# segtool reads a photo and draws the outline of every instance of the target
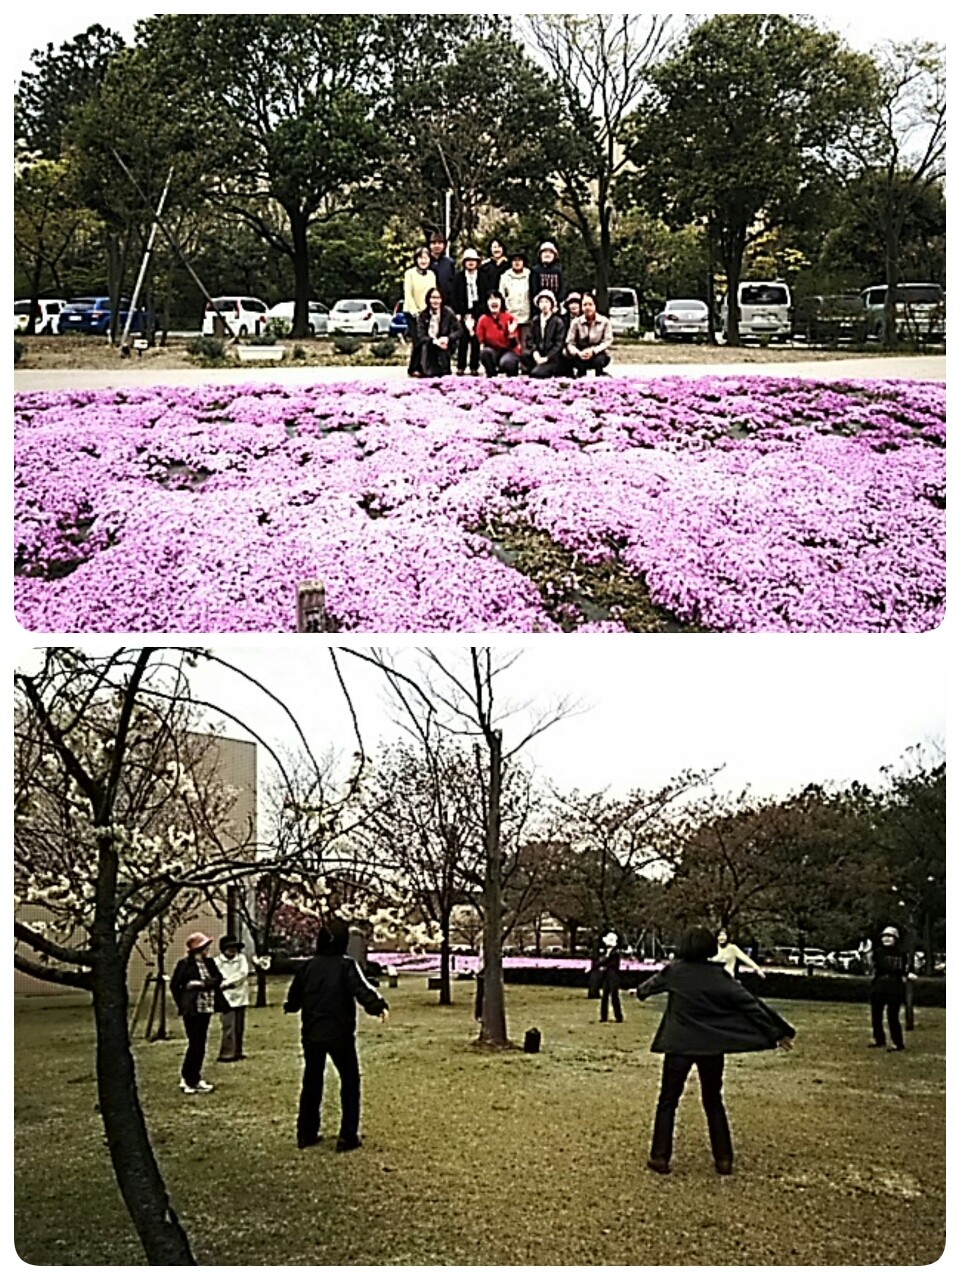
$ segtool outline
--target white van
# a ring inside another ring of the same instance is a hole
[[[745,281],[738,285],[739,332],[741,339],[754,339],[762,341],[785,341],[791,337],[792,323],[792,297],[789,287],[782,281],[767,282]],[[728,298],[724,298],[721,310],[721,328],[726,334],[728,317]]]
[[[895,314],[898,336],[909,339],[914,338],[937,343],[945,342],[946,334],[945,295],[942,287],[935,283],[903,283],[897,286],[895,302]],[[884,313],[887,290],[887,285],[871,286],[861,293],[866,316],[868,339],[883,340],[885,326]]]
[[[615,286],[608,289],[608,312],[614,334],[622,334],[640,331],[639,301],[637,292],[633,288]]]

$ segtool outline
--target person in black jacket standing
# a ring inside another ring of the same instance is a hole
[[[283,1010],[288,1013],[301,1012],[302,1025],[301,1034],[305,1062],[297,1124],[297,1142],[300,1149],[316,1145],[320,1140],[320,1121],[326,1059],[328,1054],[339,1074],[341,1087],[341,1126],[336,1148],[341,1153],[362,1146],[359,1134],[361,1090],[360,1071],[356,1040],[356,1003],[360,1004],[368,1014],[387,1020],[388,1004],[362,975],[356,961],[346,956],[349,933],[346,923],[333,917],[320,929],[315,956],[294,975]]]
[[[207,954],[213,939],[201,932],[195,932],[186,939],[187,955],[177,962],[170,981],[170,990],[184,1024],[188,1046],[182,1065],[180,1087],[182,1092],[191,1094],[212,1092],[214,1087],[203,1079],[202,1074],[210,1022],[214,1012],[229,1012],[229,1007],[221,991],[223,979],[215,963]]]
[[[903,1051],[905,1047],[902,1026],[900,1020],[900,1009],[906,999],[906,982],[914,979],[909,958],[900,944],[898,929],[889,925],[881,932],[880,945],[873,948],[874,974],[871,985],[871,1006],[873,1041],[869,1047],[883,1049],[886,1045],[883,1017],[885,1009],[892,1043],[888,1051]]]
[[[480,270],[481,256],[474,248],[467,248],[462,257],[463,268],[456,274],[453,289],[452,308],[458,318],[461,328],[457,356],[457,373],[462,376],[466,371],[468,359],[471,375],[478,376],[480,367],[480,345],[476,331],[478,321],[486,312],[486,296],[483,290]]]
[[[609,1008],[611,1004],[616,1022],[620,1023],[624,1021],[620,998],[620,969],[622,956],[617,935],[611,931],[602,938],[603,949],[598,961],[598,967],[601,977],[600,990],[601,998],[600,1021],[607,1022]]]
[[[668,1004],[650,1049],[665,1056],[648,1167],[656,1173],[669,1174],[676,1111],[692,1066],[697,1067],[716,1171],[724,1176],[733,1172],[733,1147],[722,1095],[724,1054],[793,1047],[794,1028],[727,973],[723,967],[708,962],[718,949],[714,933],[703,927],[693,927],[684,934],[674,960],[636,990],[640,1001],[661,993],[668,993]]]
[[[451,305],[456,268],[453,258],[447,253],[447,239],[441,230],[435,229],[430,232],[429,245],[431,259],[430,267],[433,271],[436,279],[436,283],[442,294],[445,305]]]

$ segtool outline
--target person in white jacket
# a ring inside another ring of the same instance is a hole
[[[249,1003],[249,982],[250,966],[243,952],[243,943],[231,935],[226,935],[219,941],[220,954],[214,961],[223,979],[221,992],[229,1007],[227,1011],[221,1013],[222,1033],[218,1062],[234,1062],[244,1058],[243,1045],[246,1009]]]
[[[530,273],[525,254],[519,250],[511,254],[511,267],[501,277],[499,289],[504,299],[504,310],[510,313],[517,322],[521,349],[525,350],[531,318]]]
[[[717,941],[718,949],[715,955],[710,958],[710,962],[721,964],[732,977],[736,978],[738,964],[758,974],[761,978],[765,979],[766,975],[763,971],[752,959],[730,940],[726,929],[722,928],[717,932]]]

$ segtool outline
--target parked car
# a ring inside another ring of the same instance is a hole
[[[35,334],[53,334],[58,333],[60,312],[68,305],[65,299],[41,299],[37,301],[37,314],[35,326]],[[14,333],[23,333],[27,328],[31,312],[31,300],[16,300],[14,304]]]
[[[903,283],[897,287],[895,302],[897,332],[900,337],[939,344],[946,341],[946,312],[944,291],[940,285],[932,283]],[[866,314],[867,337],[882,342],[884,335],[884,309],[887,291],[886,284],[865,289],[861,295]]]
[[[794,311],[793,332],[795,338],[825,345],[837,345],[843,342],[864,343],[867,335],[867,315],[862,297],[856,294],[842,295],[813,295],[797,300]]]
[[[738,284],[737,303],[739,314],[739,331],[741,339],[755,339],[761,341],[784,341],[790,339],[792,332],[792,296],[789,287],[782,281],[749,281]],[[721,310],[721,325],[725,333],[727,328],[729,301],[729,296],[723,299]]]
[[[382,301],[374,299],[340,299],[331,310],[328,321],[330,332],[375,337],[388,333],[391,323],[391,314]]]
[[[661,340],[702,341],[708,337],[709,327],[709,309],[705,302],[695,299],[667,300],[663,310],[654,318],[654,335]]]
[[[310,337],[318,337],[327,335],[329,309],[320,301],[308,301],[308,329]],[[289,333],[292,328],[295,304],[292,300],[276,304],[267,311],[267,323],[276,321],[284,325],[283,334]]]
[[[844,972],[859,972],[862,964],[859,951],[854,950],[847,950],[838,952],[836,958],[838,970]]]
[[[394,338],[405,339],[408,335],[408,328],[407,315],[404,309],[403,301],[401,300],[396,304],[389,328],[389,336]]]
[[[202,326],[203,336],[215,336],[218,332],[218,311],[229,328],[230,332],[228,336],[239,337],[258,336],[267,324],[267,305],[260,299],[247,296],[225,296],[213,299],[213,303],[207,301]]]
[[[795,966],[812,966],[818,968],[826,967],[826,955],[822,949],[814,947],[806,947],[801,958],[799,949],[794,948],[788,954],[788,964]]]
[[[610,287],[608,294],[608,315],[615,335],[638,331],[640,327],[640,315],[638,294],[633,288],[619,287]]]
[[[60,310],[58,331],[62,334],[71,333],[82,333],[105,334],[110,329],[112,312],[109,297],[101,295],[72,299]],[[133,314],[131,332],[141,333],[146,330],[152,317],[147,309],[139,306]],[[130,299],[121,298],[119,306],[119,331],[125,328],[130,311]]]

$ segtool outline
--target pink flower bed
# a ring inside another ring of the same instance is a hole
[[[536,529],[587,564],[615,561],[646,584],[654,603],[684,622],[719,631],[922,631],[938,626],[945,608],[945,388],[909,381],[828,383],[759,377],[600,381],[585,384],[502,382],[175,389],[23,394],[15,398],[15,605],[24,627],[46,631],[293,631],[297,583],[318,577],[326,584],[328,609],[341,631],[557,631],[534,583],[501,559],[486,532],[493,522]],[[581,630],[621,630],[613,617],[579,625]]]

